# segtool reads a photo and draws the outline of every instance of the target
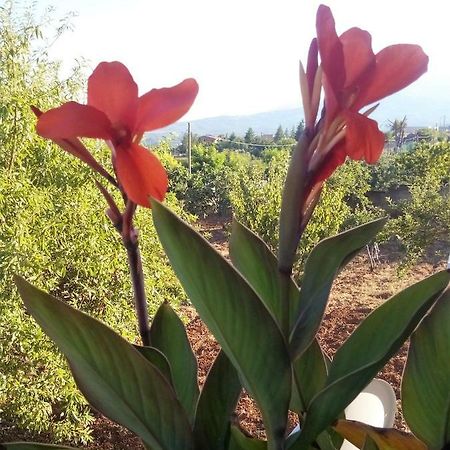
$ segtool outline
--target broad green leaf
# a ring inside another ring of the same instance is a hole
[[[442,271],[409,287],[393,297],[370,314],[358,327],[337,352],[330,366],[326,386],[312,401],[309,406],[299,441],[301,445],[295,448],[302,449],[307,447],[323,429],[329,426],[370,381],[390,358],[396,353],[450,281],[450,273]]]
[[[236,426],[231,426],[231,437],[229,446],[227,450],[267,450],[267,442],[253,438],[245,436]]]
[[[330,427],[329,427],[318,435],[316,438],[316,441],[321,450],[336,450],[341,448],[343,442],[343,438]]]
[[[295,449],[296,443],[300,435],[300,431],[295,431],[289,435],[286,441],[286,449],[290,449],[291,450]],[[312,446],[310,446],[308,450],[315,450],[320,447],[319,446],[315,444]]]
[[[386,219],[378,219],[321,241],[312,251],[307,260],[302,281],[299,304],[299,309],[295,314],[296,322],[290,337],[290,351],[294,358],[302,354],[311,344],[320,325],[328,300],[333,281],[340,268],[359,252],[384,226]]]
[[[146,358],[152,365],[158,368],[168,382],[173,386],[172,376],[171,369],[169,363],[167,359],[163,353],[157,349],[153,347],[143,346],[133,344],[133,347],[138,350],[140,354]]]
[[[413,433],[426,443],[431,450],[437,449],[450,448],[450,308],[450,292],[448,289],[438,300],[431,311],[424,319],[412,336],[402,383],[402,406],[405,419]]]
[[[293,362],[293,394],[290,409],[302,416],[303,416],[309,404],[316,394],[324,388],[327,377],[327,368],[330,363],[328,357],[324,355],[317,341],[315,339],[310,346],[297,360]],[[340,447],[342,443],[342,439],[332,429],[328,428],[315,438],[321,450],[333,450]]]
[[[281,326],[281,318],[280,281],[276,256],[272,253],[263,240],[242,224],[234,219],[230,243],[230,256],[233,263],[254,289]],[[329,361],[322,351],[318,342],[314,339],[310,346],[293,364],[293,383],[291,405],[290,409],[302,415],[312,398],[324,387],[327,375],[327,366],[325,358]],[[292,279],[290,279],[290,293],[289,298],[292,311],[298,311],[299,292],[298,288]],[[327,430],[319,437],[322,450],[335,449]]]
[[[59,300],[34,287],[20,277],[16,277],[16,283],[27,309],[67,358],[76,382],[80,389],[92,406],[114,421],[128,428],[139,436],[151,450],[182,449],[192,449],[192,434],[187,417],[176,397],[174,391],[158,369],[151,364],[131,345],[105,325]]]
[[[317,341],[314,339],[312,343],[302,355],[293,362],[293,370],[294,386],[293,390],[298,401],[294,406],[294,411],[302,415],[306,410],[309,404],[315,395],[323,389],[326,383],[327,375],[327,366],[326,357],[323,353]]]
[[[151,327],[150,334],[152,346],[158,349],[165,355],[169,362],[171,369],[173,384],[178,397],[186,412],[189,418],[191,423],[193,423],[195,414],[195,410],[199,394],[197,378],[197,362],[191,347],[183,324],[176,314],[166,301],[159,308],[153,320]]]
[[[12,442],[10,443],[0,443],[0,450],[77,450],[77,448],[64,446],[47,444],[36,443],[26,442]]]
[[[375,442],[370,436],[371,435],[367,435],[365,441],[363,445],[362,450],[380,450],[376,443]]]
[[[283,440],[291,391],[291,368],[287,349],[280,331],[274,320],[255,292],[235,268],[227,261],[202,237],[167,208],[153,199],[152,208],[155,226],[161,242],[178,277],[188,296],[196,308],[199,315],[213,334],[232,363],[239,373],[242,383],[259,405],[264,421],[269,442],[269,448],[277,448]]]
[[[358,448],[363,448],[365,441],[368,435],[375,443],[379,450],[427,450],[427,447],[420,441],[412,435],[393,429],[389,429],[377,428],[357,421],[339,420],[334,427],[339,434]]]
[[[272,314],[281,329],[282,318],[283,314],[282,310],[283,306],[280,297],[281,290],[277,259],[268,247],[263,240],[246,227],[234,219],[232,229],[229,252],[233,264],[246,279],[256,292],[267,308]],[[294,281],[290,278],[289,291],[289,300],[290,304],[289,308],[293,312],[298,310],[299,295],[299,291]],[[291,326],[294,324],[293,315],[290,313],[291,319]]]
[[[231,363],[223,351],[220,351],[213,364],[208,374],[200,395],[196,412],[194,431],[195,448],[198,450],[225,450],[229,441],[230,427],[230,420],[231,416],[234,412],[241,390],[241,385],[236,370]]]
[[[343,438],[330,427],[329,427],[317,436],[313,445],[309,448],[318,448],[321,450],[336,450],[341,448],[343,442]],[[301,435],[300,431],[296,431],[295,433],[291,433],[288,438],[286,444],[286,449],[293,449],[297,448],[297,441]]]

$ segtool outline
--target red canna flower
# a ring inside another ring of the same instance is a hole
[[[318,7],[316,24],[318,38],[312,41],[309,52],[307,70],[300,68],[300,82],[305,113],[305,123],[307,131],[311,137],[306,156],[308,182],[304,192],[305,198],[302,207],[311,209],[310,205],[319,194],[321,185],[347,157],[356,160],[364,160],[368,163],[375,163],[381,155],[384,145],[384,134],[379,130],[377,122],[367,117],[377,105],[362,113],[359,111],[364,107],[372,104],[404,88],[416,80],[427,70],[428,58],[420,46],[407,44],[392,45],[374,54],[371,45],[371,35],[366,31],[356,28],[351,28],[338,37],[335,28],[335,22],[329,7],[322,5]],[[316,123],[317,115],[320,99],[321,87],[324,93],[324,105],[320,120]],[[320,66],[316,63],[320,55]]]
[[[384,137],[375,122],[358,112],[362,108],[402,89],[420,77],[427,70],[428,58],[424,53],[420,46],[405,44],[393,45],[385,48],[375,55],[371,47],[371,35],[366,31],[356,28],[351,28],[338,37],[335,30],[335,25],[331,10],[322,4],[317,11],[317,39],[323,73],[323,84],[325,95],[326,121],[329,128],[338,130],[345,126],[346,154],[353,159],[363,159],[370,163],[377,162],[383,149]]]
[[[193,79],[187,79],[175,86],[168,88],[154,89],[139,97],[138,88],[127,68],[119,62],[101,62],[88,79],[88,101],[86,106],[72,101],[50,110],[39,116],[37,126],[38,135],[59,142],[72,142],[80,137],[104,139],[111,148],[113,165],[120,185],[127,196],[132,202],[150,208],[149,197],[153,197],[161,201],[166,194],[168,182],[166,172],[155,155],[140,145],[144,132],[164,127],[181,118],[190,108],[198,92],[197,82]]]
[[[409,85],[427,70],[428,58],[419,46],[403,44],[386,47],[377,54],[372,51],[370,34],[358,28],[351,28],[338,37],[331,9],[322,5],[318,7],[316,23],[317,37],[311,41],[306,69],[300,63],[300,83],[305,120],[305,129],[295,148],[287,175],[283,192],[280,219],[278,263],[281,272],[290,274],[299,241],[319,199],[324,182],[348,158],[374,163],[380,158],[384,145],[384,135],[378,128],[378,124],[367,116],[374,110],[377,104],[361,114],[361,109]],[[322,90],[324,94],[323,108],[319,120],[317,120]]]

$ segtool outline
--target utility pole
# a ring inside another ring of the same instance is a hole
[[[188,132],[187,130],[188,136],[187,150],[188,164],[188,170],[190,176],[192,172],[192,139],[191,124],[192,123],[188,122]]]

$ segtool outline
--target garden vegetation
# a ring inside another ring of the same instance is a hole
[[[70,17],[64,18],[58,30],[51,29],[55,19],[50,10],[37,20],[32,9],[18,11],[16,2],[9,2],[0,11],[0,228],[0,421],[35,432],[49,432],[54,441],[88,442],[93,418],[91,410],[75,385],[64,359],[39,327],[27,316],[12,281],[13,273],[20,273],[34,284],[108,324],[133,343],[137,337],[125,251],[117,252],[119,238],[113,231],[104,213],[103,201],[90,172],[83,164],[37,136],[34,130],[36,120],[30,109],[30,104],[46,110],[68,100],[79,97],[83,87],[83,64],[77,64],[66,79],[61,79],[59,64],[49,59],[46,53],[47,45],[70,25]],[[425,248],[440,238],[448,237],[450,229],[450,194],[449,190],[450,144],[444,142],[419,144],[412,149],[384,154],[376,167],[352,161],[339,168],[324,186],[320,201],[304,235],[298,254],[298,275],[301,271],[303,259],[320,240],[350,227],[387,214],[391,218],[381,238],[386,241],[396,238],[405,250],[407,265],[420,256]],[[256,157],[248,153],[198,144],[193,147],[192,175],[183,163],[171,156],[169,143],[163,141],[156,150],[168,173],[170,182],[167,203],[190,222],[213,214],[228,217],[233,214],[274,248],[278,239],[278,218],[281,202],[281,194],[292,150],[288,148],[266,149]],[[167,300],[175,307],[186,298],[161,249],[148,211],[139,210],[137,226],[145,237],[141,243],[150,312],[154,313],[158,305]],[[371,203],[371,192],[384,192],[388,200],[381,204]],[[108,150],[100,147],[91,149],[107,165]],[[400,200],[395,200],[395,191],[402,189],[408,194]]]

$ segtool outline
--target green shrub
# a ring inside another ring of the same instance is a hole
[[[171,152],[170,141],[162,141],[158,146],[153,149],[164,166],[167,172],[169,180],[169,187],[168,191],[172,193],[181,201],[185,200],[189,184],[189,173],[187,167],[180,162],[180,160],[174,157]]]
[[[449,195],[448,188],[450,180],[450,144],[446,142],[432,143],[422,143],[409,150],[396,153],[386,153],[381,159],[379,164],[371,167],[373,189],[386,192],[388,197],[387,211],[392,217],[379,237],[379,241],[389,241],[393,236],[398,239],[405,251],[399,268],[402,273],[412,266],[425,251],[435,242],[447,237],[450,230],[449,212]],[[398,189],[403,186],[407,186],[407,192],[401,195],[402,199],[397,201]]]
[[[371,180],[372,189],[380,191],[388,191],[403,185],[409,186],[413,184],[417,178],[422,176],[429,171],[433,171],[440,177],[442,182],[449,176],[450,158],[450,144],[446,141],[433,144],[425,143],[419,144],[410,150],[398,152],[386,152],[381,158],[378,164],[371,166],[372,182]]]
[[[63,359],[35,323],[27,315],[12,284],[12,274],[18,273],[71,304],[99,318],[131,341],[137,337],[126,253],[117,234],[105,216],[106,204],[94,184],[89,171],[77,160],[48,142],[37,137],[34,129],[36,120],[30,109],[31,104],[45,110],[68,99],[75,99],[81,86],[79,69],[67,80],[60,80],[58,64],[48,60],[44,52],[39,53],[41,25],[34,22],[30,11],[19,17],[15,12],[13,1],[0,10],[0,92],[3,100],[0,115],[0,283],[1,288],[0,315],[0,417],[22,428],[37,432],[46,431],[52,433],[54,440],[88,441],[92,416],[90,410],[75,385]],[[175,304],[186,297],[167,264],[153,228],[149,211],[139,211],[137,222],[141,237],[141,249],[151,313],[165,299]],[[96,156],[102,160],[109,159],[107,149],[96,148]],[[171,194],[167,201],[179,211],[178,202]],[[46,18],[44,24],[52,24],[51,18]]]
[[[288,166],[290,154],[289,150],[282,149],[275,152],[271,150],[269,154],[262,155],[267,164],[260,160],[249,160],[246,164],[242,164],[229,174],[230,191],[229,195],[233,212],[239,220],[263,238],[274,250],[278,239],[278,214],[281,202],[281,193]],[[349,161],[339,169],[324,186],[320,201],[304,234],[299,252],[299,260],[303,262],[303,255],[307,254],[318,241],[341,230],[364,222],[379,214],[365,195],[370,189],[370,173],[367,166],[357,162]]]
[[[444,240],[448,242],[450,235],[450,198],[449,183],[442,185],[442,176],[437,163],[436,167],[431,168],[421,176],[417,176],[409,188],[411,198],[394,204],[397,217],[389,221],[388,225],[381,238],[386,240],[395,235],[402,245],[405,253],[400,266],[401,272],[409,269],[424,253],[430,246]],[[447,245],[444,249],[435,247],[435,251],[442,257],[448,253]]]
[[[0,370],[5,387],[0,395],[0,403],[4,417],[9,417],[19,425],[35,431],[51,431],[57,439],[87,439],[90,414],[72,381],[65,365],[53,347],[34,323],[26,318],[16,293],[11,287],[13,273],[19,273],[69,303],[101,319],[130,340],[135,340],[137,335],[127,263],[126,251],[121,248],[121,242],[105,216],[103,200],[87,174],[82,180],[79,175],[84,171],[65,155],[59,155],[56,148],[51,161],[59,160],[60,183],[44,186],[33,183],[28,170],[13,179],[7,176],[5,168],[0,174],[0,214],[2,241],[0,271],[2,297],[0,318],[2,357]],[[176,305],[184,295],[166,262],[153,228],[149,211],[140,211],[137,224],[141,234],[141,247],[151,313],[165,299]],[[79,184],[74,186],[63,181],[67,174],[79,179]]]
[[[204,146],[200,144],[193,147],[192,156],[192,175],[189,177],[184,197],[185,204],[188,211],[199,216],[204,217],[211,214],[223,214],[227,212],[230,206],[228,197],[227,174],[229,170],[228,160],[226,152],[219,152],[214,146]]]
[[[289,151],[281,150],[270,158],[268,165],[259,159],[251,159],[244,161],[233,171],[229,173],[229,196],[234,216],[265,240],[273,249],[278,240],[278,218],[281,201],[281,194],[289,160]]]

